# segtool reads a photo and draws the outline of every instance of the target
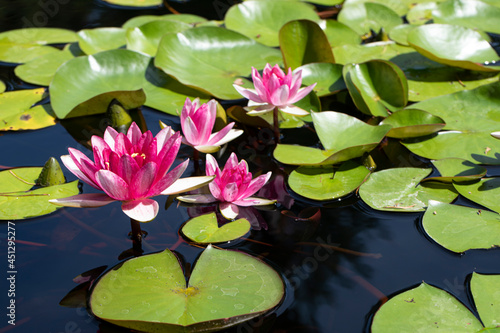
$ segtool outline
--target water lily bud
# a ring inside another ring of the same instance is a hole
[[[109,125],[121,133],[126,133],[131,124],[133,120],[128,112],[121,104],[117,99],[113,99],[109,105],[106,114],[107,118],[111,121]]]
[[[45,164],[37,180],[36,179],[36,184],[43,187],[46,187],[54,185],[62,184],[66,182],[64,175],[59,163],[54,157],[50,157]]]

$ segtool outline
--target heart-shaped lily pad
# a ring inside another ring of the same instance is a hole
[[[419,183],[432,171],[431,169],[411,168],[396,168],[379,171],[371,174],[367,181],[360,186],[359,193],[361,199],[375,210],[406,212],[424,211],[428,204],[428,200],[435,200],[448,203],[454,200],[458,195],[451,184],[432,182]]]
[[[405,75],[395,64],[384,60],[372,60],[359,64],[353,64],[345,65],[343,71],[343,76],[350,94],[357,108],[364,113],[371,115],[384,117],[388,115],[387,109],[394,111],[405,107],[408,101],[408,87]]]
[[[182,232],[186,237],[195,242],[204,244],[226,242],[240,238],[249,232],[251,226],[247,219],[239,219],[235,221],[229,222],[220,227],[218,225],[217,217],[215,212],[211,213],[202,215],[191,219],[181,228]]]
[[[286,23],[281,29],[279,33],[280,48],[282,52],[285,66],[294,69],[303,65],[313,63],[335,63],[332,51],[330,45],[326,36],[317,23],[307,20],[297,20]]]
[[[305,197],[315,200],[331,200],[345,196],[352,192],[361,185],[364,180],[369,173],[367,168],[353,161],[348,161],[341,164],[336,171],[333,166],[309,167],[299,167],[290,174],[288,181],[290,188],[295,192]]]
[[[500,8],[488,4],[482,1],[476,0],[451,0],[440,3],[435,10],[432,11],[433,19],[435,23],[439,23],[454,24],[467,27],[473,29],[499,34],[500,30],[499,20],[500,14]]]
[[[51,103],[54,111],[58,118],[74,117],[93,114],[104,113],[112,99],[116,99],[127,109],[135,108],[144,104],[145,96],[142,90],[144,74],[149,63],[150,57],[129,50],[117,49],[92,55],[74,58],[63,64],[57,71],[50,85]],[[75,95],[75,91],[80,92]]]
[[[241,78],[250,76],[252,66],[256,68],[263,68],[268,63],[281,63],[281,55],[280,51],[260,44],[249,38],[234,31],[217,27],[201,27],[195,29],[191,29],[175,34],[167,34],[161,40],[155,60],[155,65],[174,77],[182,83],[186,85],[199,88],[221,99],[238,99],[242,97],[231,84],[240,82],[249,87],[253,87],[248,80]]]
[[[485,178],[474,182],[466,183],[455,183],[454,185],[457,191],[462,195],[468,199],[490,209],[496,211],[494,212],[500,213],[500,200],[498,200],[500,193],[500,178],[496,177],[494,178]]]
[[[167,249],[163,252],[130,259],[107,273],[97,282],[90,298],[90,306],[93,313],[100,318],[118,325],[145,332],[154,332],[168,330],[188,332],[221,329],[234,325],[259,315],[278,305],[284,294],[284,287],[280,276],[269,266],[260,260],[241,252],[226,250],[220,250],[208,246],[200,256],[191,274],[187,285],[183,272],[175,255]]]
[[[356,2],[344,5],[338,16],[338,21],[348,26],[358,33],[359,35],[368,34],[372,31],[378,33],[382,27],[387,31],[391,30],[394,27],[403,23],[399,15],[389,8],[381,4],[369,2],[366,3]]]
[[[428,135],[440,131],[445,125],[444,120],[427,112],[416,109],[404,109],[393,113],[380,123],[383,124],[391,125],[392,129],[387,134],[388,137],[399,138],[408,138]]]
[[[500,67],[487,65],[500,61],[500,57],[479,32],[469,28],[456,25],[440,24],[430,24],[417,27],[408,34],[408,42],[412,46],[419,52],[425,56],[437,62],[467,69],[481,71],[499,71]]]
[[[122,28],[108,27],[106,28],[85,29],[78,32],[78,38],[80,47],[85,53],[89,55],[104,51],[115,49],[124,46],[126,43],[126,30]]]
[[[302,2],[290,1],[247,1],[230,7],[225,16],[224,22],[227,29],[234,30],[267,46],[279,46],[278,34],[283,25],[288,22],[294,20],[303,20],[318,21],[318,16],[311,5]]]
[[[445,159],[437,160],[432,161],[433,166],[434,165],[441,175],[441,176],[427,178],[424,180],[433,180],[445,182],[461,182],[475,180],[480,178],[486,175],[487,169],[481,166],[475,164],[467,160],[455,158],[449,158]]]
[[[424,229],[429,236],[440,245],[453,252],[463,252],[472,249],[486,249],[500,246],[500,241],[498,236],[500,233],[500,214],[480,209],[448,204],[436,201],[430,201],[422,222]]]
[[[308,86],[316,83],[314,90],[319,97],[325,96],[336,93],[347,88],[342,75],[342,65],[330,63],[311,63],[299,67],[295,69],[294,73],[300,70],[302,74],[302,85]]]

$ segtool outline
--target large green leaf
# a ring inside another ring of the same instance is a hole
[[[372,60],[364,63],[345,65],[343,71],[344,80],[351,96],[355,104],[359,110],[367,114],[377,116],[388,116],[387,109],[394,111],[405,107],[408,101],[408,85],[404,73],[397,66],[390,62],[382,60]]]
[[[383,120],[380,124],[392,125],[392,129],[387,134],[388,137],[399,138],[408,138],[428,135],[438,131],[445,126],[444,120],[427,112],[416,109],[404,109],[393,113]]]
[[[329,42],[332,47],[350,44],[357,45],[361,44],[362,39],[355,31],[346,25],[335,20],[329,19],[325,20],[321,20],[318,24],[323,30],[326,35]]]
[[[409,168],[396,168],[379,171],[371,174],[367,181],[360,187],[359,192],[361,199],[375,210],[406,212],[424,211],[428,204],[429,200],[435,200],[449,203],[458,196],[451,184],[432,182],[419,183],[431,172],[431,169]]]
[[[104,51],[115,49],[124,46],[126,43],[126,30],[121,28],[109,27],[111,28],[106,28],[84,29],[78,32],[78,39],[80,48],[84,52],[89,55]]]
[[[0,40],[0,61],[14,63],[24,63],[34,59],[40,56],[58,52],[60,51],[56,48],[49,46],[33,44],[20,44],[8,41]]]
[[[469,161],[463,159],[453,158],[447,158],[445,159],[436,160],[432,161],[433,166],[434,165],[441,175],[442,176],[437,176],[428,178],[425,180],[435,180],[445,182],[461,182],[475,180],[480,178],[486,175],[487,170],[483,167],[475,164]]]
[[[369,173],[367,168],[353,161],[346,161],[336,171],[333,166],[307,167],[299,167],[290,174],[288,181],[290,188],[298,194],[313,200],[331,200],[345,196],[352,192],[359,187]]]
[[[326,63],[310,63],[312,64],[307,64],[300,67],[296,68],[294,72],[301,70],[302,72],[302,85],[308,86],[316,83],[314,90],[319,97],[320,97],[336,93],[347,88],[343,79],[342,72],[343,66],[338,64]]]
[[[454,185],[457,191],[462,195],[468,199],[490,209],[496,211],[494,212],[500,213],[500,200],[497,199],[500,197],[500,178],[485,178],[474,182],[466,183],[455,183]]]
[[[285,23],[294,20],[302,20],[319,21],[318,16],[311,5],[300,2],[275,0],[276,1],[247,1],[231,7],[227,12],[225,16],[224,22],[227,29],[236,31],[265,45],[272,46],[276,46],[280,45],[278,35],[279,31]]]
[[[181,22],[188,23],[193,25],[199,23],[208,21],[204,18],[196,15],[186,14],[167,14],[165,15],[147,15],[137,16],[130,19],[123,24],[122,28],[126,29],[139,27],[147,23],[159,20],[165,20]]]
[[[472,70],[485,71],[499,71],[500,67],[487,65],[500,61],[500,57],[479,32],[469,28],[455,25],[441,24],[430,24],[417,27],[408,34],[408,42],[419,52],[430,59],[440,63]]]
[[[400,16],[404,15],[408,12],[409,8],[419,2],[418,0],[346,0],[343,5],[350,5],[356,3],[375,3],[386,6],[391,9]]]
[[[359,35],[368,34],[372,31],[377,32],[382,28],[388,31],[394,27],[403,23],[399,15],[389,8],[381,4],[368,2],[366,3],[357,2],[344,5],[338,16],[338,21],[348,26],[358,33]]]
[[[500,12],[500,8],[488,4],[482,1],[476,0],[449,0],[439,4],[436,9],[431,12],[435,23],[440,23],[453,24],[467,27],[472,29],[476,29],[498,34],[500,33],[500,26],[499,22]]]
[[[155,60],[155,65],[174,77],[182,83],[189,86],[198,87],[221,99],[238,99],[242,97],[231,84],[241,81],[248,86],[252,86],[247,80],[240,78],[250,76],[252,66],[256,68],[263,68],[268,63],[281,63],[281,55],[279,50],[273,49],[260,44],[251,39],[231,30],[215,27],[201,27],[184,31],[177,34],[168,34],[163,37],[160,43],[157,56]]]
[[[485,327],[490,328],[499,328],[500,298],[500,275],[492,275],[480,274],[473,272],[470,284],[470,288],[474,299],[474,304]]]
[[[187,284],[177,258],[169,250],[128,260],[117,268],[111,270],[98,281],[91,295],[90,304],[93,313],[100,318],[118,325],[145,332],[170,331],[183,332],[204,331],[228,327],[257,316],[277,305],[284,295],[284,288],[280,276],[269,266],[258,259],[240,252],[227,250],[218,250],[210,246],[200,255]]]
[[[50,86],[51,103],[54,111],[58,118],[72,117],[100,113],[104,113],[112,99],[116,99],[127,109],[138,107],[144,103],[145,96],[142,90],[145,72],[150,60],[150,57],[128,50],[118,49],[103,52],[93,55],[74,58],[63,64],[57,71]]]
[[[282,27],[279,33],[280,48],[283,55],[284,63],[286,68],[290,67],[294,69],[303,65],[314,63],[335,63],[332,51],[326,36],[317,23],[306,20],[295,20],[287,23]]]
[[[201,215],[191,219],[182,227],[181,231],[186,237],[195,242],[204,244],[226,242],[237,239],[248,233],[251,227],[247,219],[239,219],[235,221],[229,222],[219,227],[218,224],[216,213],[212,211],[212,213]]]

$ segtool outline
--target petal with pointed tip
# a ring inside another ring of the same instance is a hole
[[[159,205],[155,200],[149,199],[143,199],[141,200],[136,200],[123,202],[121,207],[124,213],[131,218],[137,221],[142,222],[148,222],[154,219],[158,213],[159,209]]]
[[[178,200],[183,202],[190,203],[204,204],[216,202],[217,200],[216,198],[209,194],[196,194],[194,195],[178,196],[177,199]]]
[[[109,126],[108,126],[104,134],[104,140],[113,151],[115,148],[115,141],[118,134],[118,132],[113,128]]]
[[[233,87],[243,96],[248,99],[259,103],[263,103],[265,102],[258,94],[254,89],[250,89],[244,88],[235,84],[233,84]]]
[[[496,132],[492,132],[491,135],[496,138],[499,139],[500,139],[500,131]]]
[[[261,175],[253,179],[248,186],[244,193],[243,192],[240,198],[241,199],[243,199],[249,197],[254,194],[264,186],[267,182],[271,176],[272,172],[269,172],[264,175]]]
[[[316,85],[316,83],[313,84],[307,87],[299,89],[295,95],[296,96],[292,96],[288,102],[290,104],[296,103],[298,101],[302,99],[310,93]]]
[[[160,194],[172,185],[175,181],[179,179],[182,174],[186,169],[189,163],[189,158],[187,160],[180,164],[172,170],[166,174],[154,184],[149,191],[147,196],[154,196]]]
[[[138,126],[135,122],[132,122],[127,132],[127,137],[130,141],[132,145],[136,145],[143,134]]]
[[[270,104],[263,104],[265,105],[260,105],[248,107],[243,108],[247,111],[248,111],[247,114],[251,116],[254,116],[270,112],[271,111],[275,108],[275,106]]]
[[[175,181],[175,182],[160,194],[164,195],[169,195],[176,194],[193,190],[200,188],[210,183],[216,176],[196,176],[198,177],[193,177],[181,178]]]
[[[121,201],[130,199],[129,198],[128,184],[120,177],[114,173],[108,170],[99,170],[96,174],[96,179],[102,190],[110,197]]]
[[[181,125],[182,125],[182,129],[184,136],[188,142],[192,145],[197,145],[199,142],[201,138],[197,128],[191,117],[187,117]]]
[[[101,189],[97,183],[95,182],[89,177],[83,173],[70,155],[62,155],[61,159],[63,163],[73,174],[86,183],[97,189]]]
[[[251,206],[256,206],[271,205],[276,203],[276,200],[271,200],[262,198],[254,197],[247,197],[247,198],[240,200],[234,201],[233,204],[240,206],[246,207]]]
[[[288,106],[280,107],[280,109],[282,112],[296,116],[304,116],[309,115],[309,112],[296,106],[292,105],[286,105]]]
[[[58,199],[52,199],[48,201],[56,205],[68,207],[87,208],[96,207],[100,207],[108,204],[112,202],[117,201],[116,200],[103,193],[87,193],[83,194],[79,194],[74,196]]]
[[[235,139],[241,135],[243,134],[243,130],[237,129],[232,129],[228,131],[228,132],[223,138],[218,141],[213,143],[215,145],[220,146]]]
[[[156,177],[156,173],[158,168],[157,164],[154,162],[149,162],[142,166],[136,174],[134,175],[130,184],[129,191],[131,194],[131,198],[141,198],[146,197],[152,186]]]
[[[238,206],[228,202],[223,202],[219,204],[219,208],[222,215],[226,218],[232,220],[236,218],[238,216],[239,212]]]

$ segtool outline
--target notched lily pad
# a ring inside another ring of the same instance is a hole
[[[388,137],[397,138],[410,138],[428,135],[439,131],[446,125],[443,119],[421,110],[413,109],[404,109],[393,113],[382,121],[381,124],[391,125],[392,129],[387,134]]]
[[[316,83],[314,90],[319,97],[321,97],[337,93],[341,90],[346,89],[346,85],[343,79],[342,72],[343,65],[328,63],[311,63],[299,67],[294,70],[294,73],[300,70],[302,71],[302,84],[306,86]]]
[[[445,159],[431,161],[442,176],[430,177],[424,180],[433,180],[445,182],[461,182],[475,180],[480,178],[486,175],[487,169],[483,167],[473,163],[467,160],[455,158],[449,158]]]
[[[205,215],[198,216],[187,221],[181,230],[184,235],[191,240],[197,243],[206,244],[232,241],[241,237],[248,233],[251,227],[249,221],[243,218],[235,221],[229,222],[219,227],[216,214],[217,213],[213,212]]]
[[[394,27],[403,23],[399,15],[389,8],[381,4],[369,2],[365,3],[358,2],[354,3],[351,3],[344,5],[338,16],[338,21],[348,26],[354,30],[360,35],[369,34],[373,31],[378,33],[382,27],[387,31],[391,30]]]
[[[284,295],[284,287],[280,276],[269,266],[260,260],[241,252],[226,250],[217,250],[209,245],[200,256],[187,283],[177,258],[168,249],[160,253],[147,255],[129,260],[105,274],[97,283],[90,298],[90,308],[97,317],[117,325],[145,332],[155,332],[164,330],[185,332],[218,330],[232,326],[257,316],[277,306]]]
[[[486,178],[471,182],[467,183],[455,183],[454,186],[459,193],[468,199],[476,203],[495,211],[495,212],[500,213],[500,200],[497,199],[500,197],[500,178],[497,177],[493,178]]]

